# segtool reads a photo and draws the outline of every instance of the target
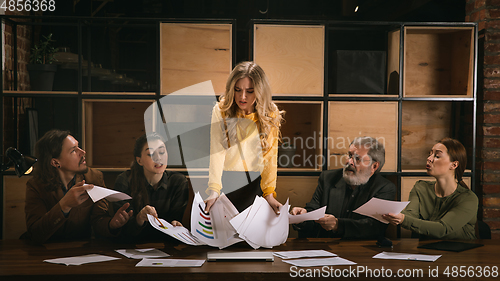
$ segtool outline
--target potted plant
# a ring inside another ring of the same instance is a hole
[[[55,72],[57,71],[57,65],[53,64],[56,60],[54,57],[54,53],[58,52],[58,48],[53,47],[51,43],[55,42],[52,38],[52,33],[47,36],[42,35],[43,39],[38,43],[40,44],[34,46],[31,50],[30,62],[27,66],[29,73],[31,88],[31,90],[42,91],[52,91],[53,84]]]

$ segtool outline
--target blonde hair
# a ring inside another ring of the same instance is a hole
[[[247,61],[238,63],[229,76],[226,85],[225,93],[220,96],[219,105],[222,117],[227,118],[233,118],[233,120],[242,116],[237,105],[234,101],[234,88],[238,80],[248,77],[252,81],[256,98],[255,111],[258,121],[257,125],[263,150],[265,151],[269,149],[270,145],[267,140],[273,127],[278,130],[278,137],[281,137],[279,131],[283,118],[284,111],[280,111],[276,105],[272,100],[272,94],[268,78],[262,68],[254,62]],[[236,133],[234,122],[228,122],[227,128],[224,128],[225,135],[231,139],[233,139]]]

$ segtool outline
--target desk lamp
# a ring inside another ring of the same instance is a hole
[[[24,156],[15,148],[10,147],[6,150],[5,154],[9,159],[9,163],[1,165],[1,170],[2,172],[14,165],[15,171],[17,176],[20,177],[24,174],[28,174],[32,172],[32,167],[38,159],[28,156]]]

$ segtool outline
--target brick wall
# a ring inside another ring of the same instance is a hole
[[[29,61],[32,33],[30,25],[17,25],[17,50],[18,86],[17,90],[29,90],[30,85],[29,78],[26,66]],[[13,56],[14,52],[13,45],[13,30],[14,26],[6,22],[5,27],[5,31],[3,40],[5,48],[5,63],[3,75],[4,83],[3,90],[14,90],[14,63]],[[11,12],[7,10],[5,15],[27,15],[30,13]]]
[[[478,79],[477,83],[478,113],[477,119],[478,135],[477,147],[478,179],[477,191],[480,201],[479,217],[483,219],[492,229],[492,238],[500,239],[500,0],[466,0],[466,21],[478,23],[479,38],[478,43]]]

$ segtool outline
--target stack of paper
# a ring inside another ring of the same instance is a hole
[[[245,241],[255,249],[262,247],[271,248],[285,242],[288,237],[289,223],[299,223],[306,220],[315,220],[324,217],[326,207],[304,214],[294,216],[288,213],[289,207],[288,201],[280,208],[280,215],[276,215],[265,199],[257,195],[253,204],[240,214],[227,197],[223,194],[218,198],[212,206],[208,214],[204,212],[206,206],[198,191],[194,198],[191,211],[191,231],[183,227],[174,227],[163,219],[159,219],[148,215],[148,219],[151,225],[158,230],[179,240],[190,245],[210,245],[222,249],[238,242]]]
[[[256,197],[253,204],[241,213],[229,221],[238,234],[240,238],[244,239],[251,246],[256,249],[260,247],[272,248],[285,242],[288,236],[289,226],[288,210],[289,208],[288,200],[280,209],[280,215],[276,215],[275,213],[264,198],[257,196]]]
[[[347,265],[357,264],[356,263],[339,257],[335,254],[324,250],[303,250],[301,251],[287,251],[273,252],[274,255],[283,259],[283,262],[296,266],[302,267],[319,266]],[[327,258],[310,258],[312,257],[329,257]],[[306,257],[311,259],[300,259]],[[289,259],[296,259],[294,260],[287,260]]]
[[[150,248],[146,249],[126,249],[114,250],[117,252],[129,258],[136,259],[151,258],[164,257],[168,257],[169,255],[157,249],[153,248]]]
[[[198,267],[202,266],[205,261],[206,260],[199,260],[177,259],[143,259],[138,263],[137,262],[136,267]]]
[[[437,260],[437,259],[441,257],[441,255],[433,255],[413,254],[409,254],[390,252],[383,252],[373,256],[373,258],[380,259],[389,259],[406,260],[427,261],[433,262]]]
[[[323,250],[304,250],[300,251],[286,251],[274,252],[273,254],[278,257],[282,259],[292,259],[310,257],[308,258],[315,257],[336,257],[337,255],[333,253]]]
[[[118,258],[95,254],[91,254],[87,255],[74,257],[60,258],[54,259],[44,260],[44,262],[59,264],[70,265],[79,265],[89,263],[108,261],[120,259]]]
[[[343,265],[353,265],[357,263],[338,257],[331,257],[333,258],[311,259],[287,260],[282,261],[284,262],[295,266],[304,267],[324,266]]]

